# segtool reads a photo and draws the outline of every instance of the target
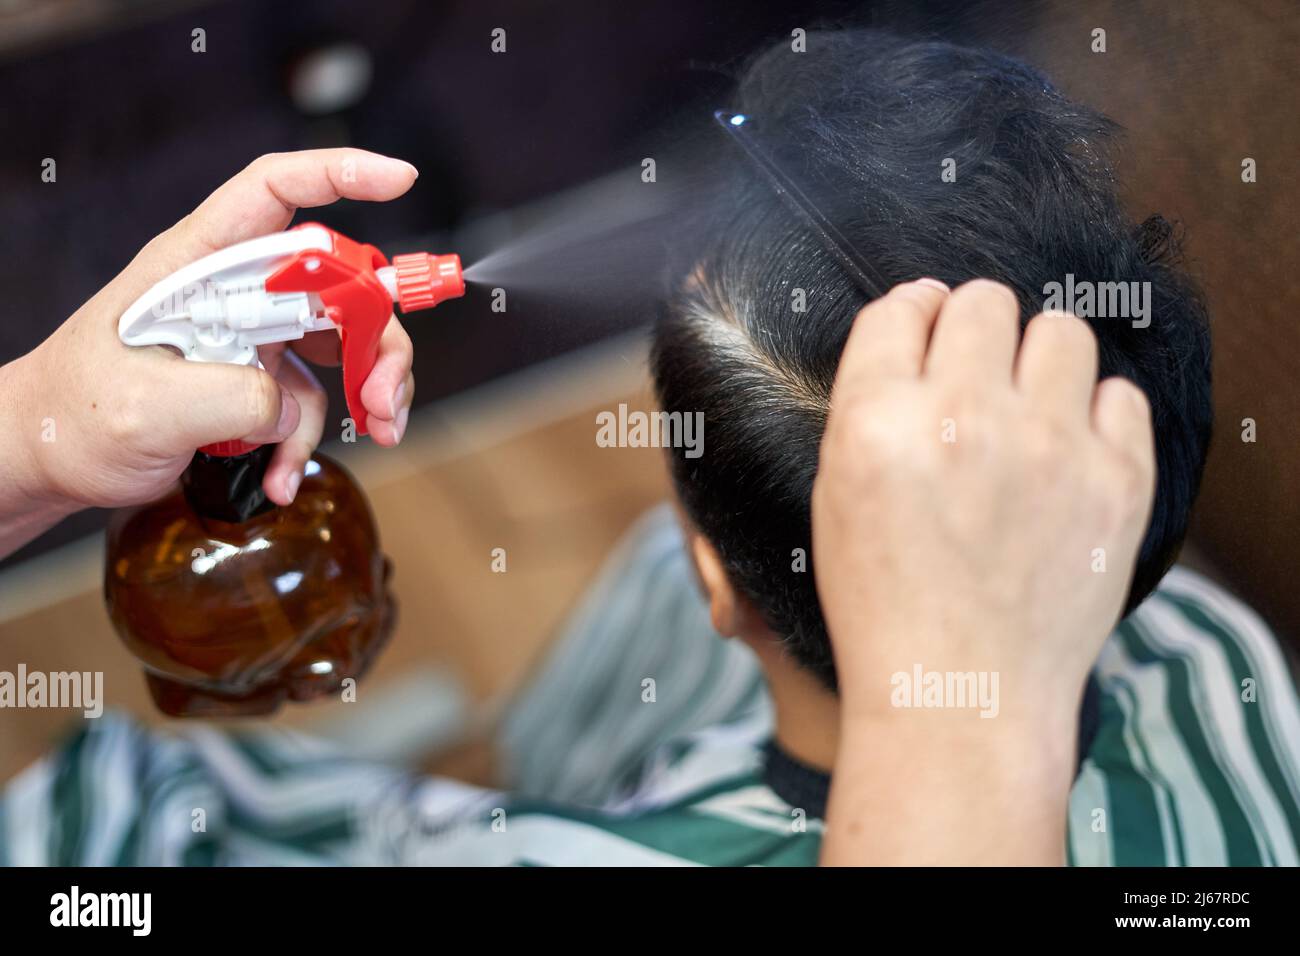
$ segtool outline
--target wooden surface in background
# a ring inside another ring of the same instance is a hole
[[[1124,194],[1135,220],[1157,212],[1184,225],[1188,264],[1208,295],[1214,339],[1215,433],[1201,497],[1194,513],[1192,539],[1236,592],[1256,606],[1290,647],[1300,649],[1300,471],[1300,187],[1300,5],[1291,0],[1148,2],[1105,0],[1094,3],[1039,3],[1032,18],[1013,17],[1002,4],[990,4],[985,39],[1043,69],[1068,94],[1106,113],[1126,128],[1120,173]],[[1107,53],[1091,53],[1091,30],[1107,30]],[[1242,159],[1257,161],[1257,183],[1242,183]],[[1256,422],[1257,441],[1242,442],[1243,419]]]
[[[367,491],[379,523],[384,550],[393,559],[399,619],[395,634],[370,674],[359,683],[359,702],[417,666],[445,667],[460,678],[479,705],[518,686],[538,660],[561,621],[621,534],[641,513],[669,494],[661,449],[600,448],[595,444],[595,414],[627,400],[632,408],[649,408],[647,391],[638,387],[613,400],[592,398],[592,406],[460,455],[453,450],[458,441],[477,444],[479,435],[500,425],[508,431],[522,412],[510,402],[467,427],[451,423],[452,432],[415,418],[400,451],[366,452],[387,462],[403,454],[418,466],[391,480],[352,463]],[[103,671],[106,703],[156,726],[170,722],[152,708],[139,666],[114,634],[105,613],[96,578],[65,598],[23,616],[0,622],[0,640],[8,670],[22,660],[31,671]],[[71,732],[81,717],[64,709],[0,711],[0,783],[6,780]],[[333,700],[282,708],[274,722],[298,726],[340,714],[345,705]],[[506,548],[507,573],[491,571],[492,548]],[[420,467],[422,456],[436,461]],[[462,777],[476,774],[459,767]]]

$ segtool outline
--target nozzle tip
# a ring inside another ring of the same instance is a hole
[[[443,301],[465,295],[465,285],[460,258],[456,253],[436,256],[426,253],[412,253],[393,257],[392,264],[396,278],[396,300],[404,313],[433,307]]]

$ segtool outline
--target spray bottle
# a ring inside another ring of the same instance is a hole
[[[311,460],[292,505],[276,506],[262,492],[262,479],[274,447],[232,440],[198,449],[175,491],[155,503],[115,513],[107,535],[104,600],[118,635],[144,665],[148,686],[159,709],[172,716],[229,716],[271,714],[285,699],[304,700],[340,690],[346,680],[359,678],[388,637],[395,622],[395,604],[387,587],[391,566],[380,549],[377,531],[365,494],[341,465],[317,453]],[[294,340],[312,331],[337,330],[341,340],[344,391],[356,433],[369,433],[360,392],[377,358],[379,341],[396,302],[404,313],[431,307],[465,292],[458,255],[397,255],[390,264],[380,251],[313,222],[218,251],[172,274],[143,295],[121,317],[118,336],[129,346],[164,345],[178,349],[188,360],[257,365],[257,346]]]

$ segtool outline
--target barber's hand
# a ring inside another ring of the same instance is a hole
[[[354,149],[331,149],[262,156],[219,188],[192,213],[149,243],[132,262],[33,352],[0,371],[11,441],[8,469],[26,479],[28,498],[57,503],[66,511],[85,506],[113,507],[154,500],[174,482],[199,446],[237,438],[260,443],[280,443],[263,480],[267,495],[281,505],[292,501],[308,457],[322,438],[327,407],[324,392],[301,358],[322,364],[339,364],[338,333],[331,331],[310,334],[298,342],[261,347],[258,354],[267,369],[187,361],[164,347],[131,348],[118,340],[117,323],[124,310],[153,284],[179,268],[223,247],[287,228],[296,209],[326,205],[342,198],[385,202],[407,192],[418,174],[408,162]],[[411,342],[395,317],[382,336],[379,357],[362,391],[372,437],[383,446],[399,442],[414,391]]]
[[[1135,384],[1114,377],[1097,384],[1097,344],[1087,324],[1071,315],[1035,316],[1020,340],[1016,297],[991,281],[973,281],[951,292],[924,279],[897,287],[859,313],[838,370],[812,503],[816,583],[833,644],[845,722],[831,815],[850,830],[858,824],[876,862],[1042,862],[1055,860],[1072,770],[1078,708],[1087,673],[1121,612],[1152,503],[1156,471],[1148,402]],[[908,710],[895,705],[893,676],[915,668],[942,674],[997,674],[997,718],[982,720],[976,710]],[[999,833],[997,814],[1012,830]]]
[[[889,707],[889,675],[918,661],[941,670],[1003,670],[1003,691],[1042,700],[1078,690],[1124,603],[1154,495],[1154,448],[1147,401],[1136,385],[1117,377],[1097,384],[1097,341],[1085,322],[1070,315],[1043,314],[1030,321],[1019,348],[1018,307],[1013,293],[994,282],[975,280],[948,294],[934,286],[909,282],[868,306],[858,316],[838,371],[813,499],[815,574],[845,689],[869,691],[865,704]]]

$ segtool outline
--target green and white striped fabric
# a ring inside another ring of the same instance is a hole
[[[331,746],[280,730],[233,734],[193,726],[174,736],[150,732],[117,715],[87,721],[70,742],[11,782],[0,801],[0,862],[12,864],[752,865],[812,865],[818,857],[822,822],[780,798],[765,779],[762,744],[771,734],[771,712],[756,663],[743,649],[712,636],[673,522],[663,511],[648,517],[611,561],[538,676],[506,719],[501,740],[513,759],[511,795],[352,759]],[[1300,706],[1282,654],[1268,629],[1251,611],[1199,576],[1178,568],[1109,640],[1096,668],[1101,689],[1100,728],[1072,793],[1068,814],[1068,860],[1077,865],[1296,865],[1300,830]],[[654,679],[655,699],[646,701],[645,678]]]
[[[1069,812],[1070,858],[1079,865],[1298,865],[1300,840],[1300,709],[1292,676],[1274,636],[1255,613],[1196,573],[1175,567],[1156,592],[1119,626],[1107,643],[1096,668],[1102,687],[1101,727],[1072,793]]]
[[[761,756],[750,727],[721,727],[680,742],[651,775],[633,807],[605,813],[526,802],[443,779],[419,779],[393,769],[351,761],[314,742],[281,732],[234,735],[201,730],[177,739],[154,734],[111,713],[87,725],[67,746],[27,771],[10,785],[0,808],[0,859],[7,865],[347,865],[812,865],[817,859],[821,827],[784,804],[762,783]]]

